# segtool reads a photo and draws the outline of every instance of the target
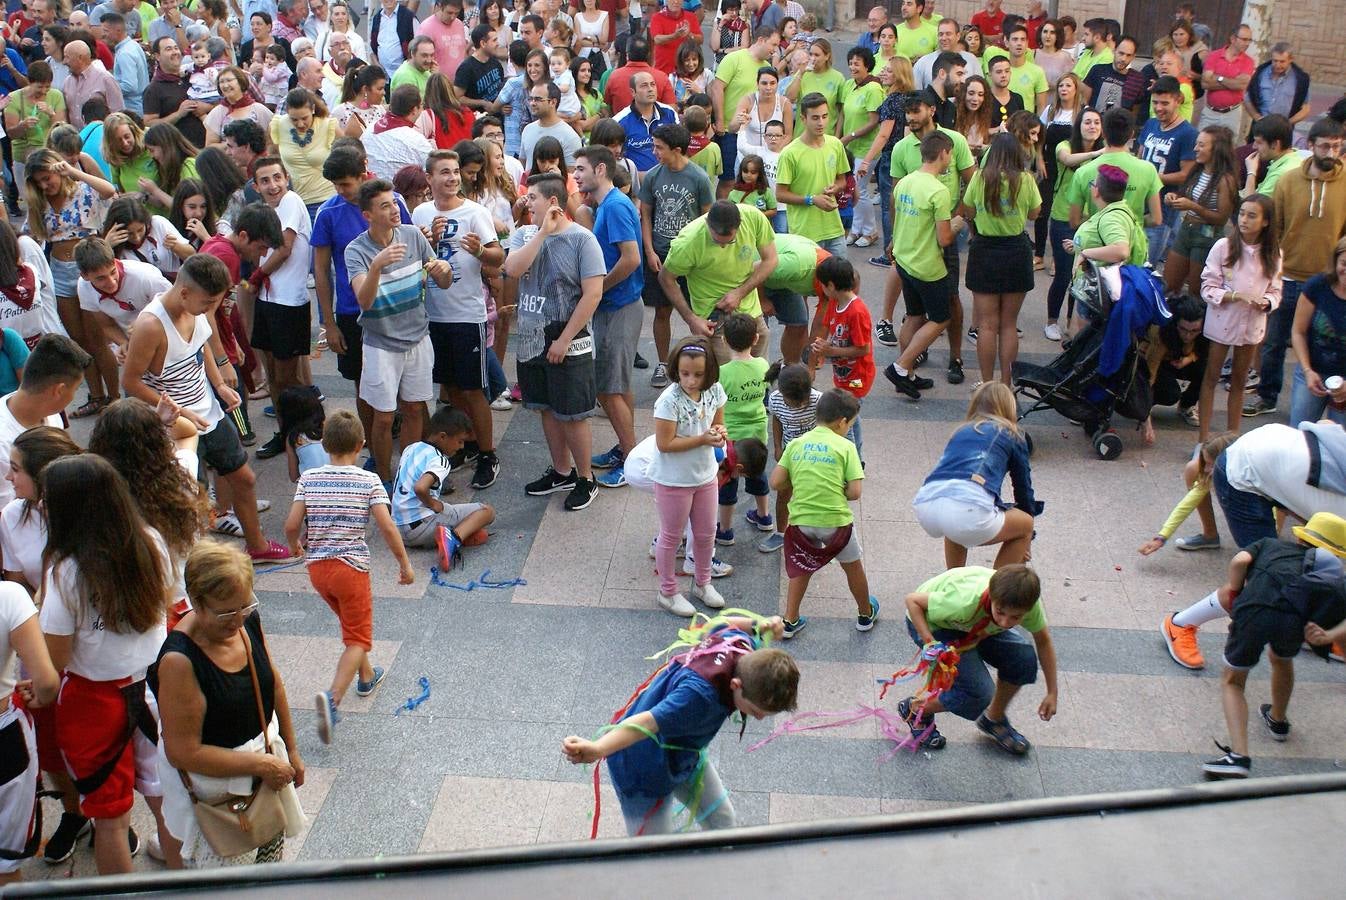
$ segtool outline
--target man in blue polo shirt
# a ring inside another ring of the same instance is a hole
[[[613,448],[592,458],[593,468],[609,470],[595,478],[600,486],[615,488],[625,485],[623,461],[636,443],[634,424],[634,396],[631,382],[634,359],[643,323],[643,306],[640,301],[644,284],[641,250],[641,222],[635,206],[622,191],[614,189],[611,174],[618,167],[614,154],[604,146],[589,146],[577,152],[573,174],[577,187],[595,208],[593,232],[602,250],[608,273],[604,278],[602,298],[592,320],[597,398],[607,414],[619,442]]]
[[[653,148],[653,131],[661,125],[678,122],[677,113],[673,108],[657,102],[657,88],[654,76],[647,72],[639,72],[631,76],[632,104],[617,114],[614,119],[624,128],[626,140],[623,150],[624,157],[631,160],[641,174],[653,167],[657,162]]]

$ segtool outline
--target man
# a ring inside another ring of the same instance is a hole
[[[655,166],[656,158],[653,147],[653,135],[655,130],[663,125],[676,123],[678,119],[675,108],[656,102],[657,90],[652,72],[641,72],[631,76],[631,86],[634,99],[629,107],[616,114],[615,121],[622,126],[626,139],[623,148],[623,156],[631,161],[639,172],[644,172]]]
[[[20,51],[28,62],[44,58],[46,54],[42,47],[42,34],[44,29],[57,23],[57,0],[31,0],[30,9],[34,22],[23,34],[20,44]]]
[[[643,35],[631,35],[627,42],[627,64],[612,71],[608,78],[604,92],[605,102],[611,110],[620,110],[630,106],[633,96],[631,77],[642,72],[651,73],[655,80],[658,102],[675,107],[677,102],[668,75],[649,66],[650,46],[648,38]]]
[[[965,71],[972,71],[976,72],[980,70],[980,62],[976,56],[966,51],[959,51],[957,47],[960,36],[959,23],[952,18],[942,18],[937,25],[937,35],[938,45],[937,49],[921,57],[912,68],[916,89],[922,90],[931,85],[933,78],[933,68],[936,61],[943,53],[950,53],[962,57],[965,64]]]
[[[869,9],[866,19],[867,29],[857,39],[856,46],[866,49],[877,55],[879,49],[878,34],[879,29],[889,21],[888,14],[885,4],[877,3]]]
[[[103,18],[107,15],[114,12],[122,15],[125,21],[125,29],[128,34],[133,35],[138,39],[141,33],[141,18],[139,13],[137,0],[109,0],[89,10],[89,24],[94,27],[93,33],[97,36],[99,26],[103,25]],[[110,38],[105,38],[109,44],[113,43]],[[76,26],[72,23],[71,28]]]
[[[329,9],[328,0],[308,0],[309,14],[305,17],[302,30],[304,35],[316,42],[323,33],[329,30]]]
[[[761,29],[753,32],[753,43],[748,47],[733,51],[727,54],[716,69],[714,79],[709,83],[708,92],[712,101],[714,130],[721,150],[723,170],[717,193],[726,197],[737,171],[737,135],[727,130],[726,122],[736,109],[740,100],[756,90],[757,71],[771,59],[779,47],[780,37],[778,30]]]
[[[435,0],[434,12],[417,25],[418,34],[429,37],[433,43],[434,58],[440,73],[453,80],[459,67],[467,55],[468,39],[467,31],[461,17],[463,0]]]
[[[1156,81],[1151,93],[1153,116],[1145,125],[1137,139],[1137,156],[1155,167],[1165,194],[1170,194],[1183,186],[1195,165],[1198,130],[1179,115],[1182,99],[1181,85],[1175,78],[1164,76]],[[1154,268],[1159,266],[1176,236],[1183,215],[1182,211],[1162,204],[1163,220],[1145,228],[1149,244],[1149,261]]]
[[[72,41],[64,47],[63,60],[70,72],[62,89],[71,126],[82,129],[86,124],[82,111],[83,103],[97,94],[102,95],[110,112],[122,111],[125,106],[120,86],[115,78],[103,67],[94,65],[89,45],[82,41]]]
[[[518,30],[518,38],[526,44],[529,50],[545,50],[543,43],[543,34],[545,30],[545,21],[539,16],[532,13],[521,18]]]
[[[296,87],[307,89],[316,96],[321,96],[323,85],[322,65],[314,56],[307,56],[297,61],[295,72]]]
[[[274,17],[273,36],[278,40],[291,44],[304,34],[302,26],[308,12],[306,0],[276,0],[276,12]]]
[[[386,114],[360,137],[367,155],[369,171],[377,177],[389,180],[405,165],[423,166],[425,157],[436,146],[416,128],[415,124],[422,108],[420,93],[415,85],[405,83],[392,91]]]
[[[152,80],[143,96],[143,116],[146,127],[158,122],[165,122],[175,125],[192,144],[199,148],[205,148],[206,136],[203,120],[215,104],[187,99],[189,81],[182,73],[182,54],[176,40],[171,37],[160,37],[154,43],[154,53],[158,63]]]
[[[377,62],[389,73],[395,73],[408,57],[408,46],[415,35],[415,18],[411,11],[396,0],[381,0],[379,10],[370,15],[370,35],[369,46],[370,62]]]
[[[1273,194],[1275,210],[1273,224],[1283,252],[1282,271],[1282,296],[1280,306],[1270,314],[1262,346],[1259,379],[1256,395],[1244,405],[1244,415],[1255,416],[1274,411],[1284,379],[1285,348],[1288,343],[1298,298],[1306,280],[1330,268],[1335,245],[1346,233],[1346,180],[1342,163],[1343,127],[1334,120],[1325,118],[1315,123],[1309,134],[1310,157],[1280,177]]]
[[[754,31],[759,28],[771,28],[779,31],[786,13],[782,5],[771,0],[746,0],[744,7],[749,31]]]
[[[823,292],[816,278],[817,267],[831,255],[819,249],[815,242],[803,236],[776,231],[775,242],[778,262],[775,268],[764,281],[760,293],[764,315],[773,316],[784,326],[779,343],[780,355],[786,365],[799,363],[808,336],[809,316],[807,296],[823,297]]]
[[[975,68],[968,68],[962,56],[953,52],[942,52],[934,61],[930,83],[926,87],[925,92],[935,112],[935,124],[942,128],[955,128],[957,113],[957,96],[968,71],[979,72],[979,62]]]
[[[971,17],[970,24],[978,28],[982,33],[985,43],[1000,46],[1004,46],[1003,31],[1003,26],[1006,14],[1001,8],[1002,0],[986,0],[985,6]]]
[[[255,162],[265,153],[267,137],[257,124],[250,119],[233,120],[225,125],[222,134],[225,152],[240,168],[248,179],[244,189],[246,203],[260,202],[261,198],[256,192],[253,182]]]
[[[1048,19],[1048,13],[1042,0],[1030,0],[1028,7],[1028,14],[1025,18],[1023,23],[1028,30],[1029,48],[1033,50],[1038,49],[1038,32]]]
[[[668,76],[677,72],[677,52],[685,41],[692,40],[698,46],[704,41],[698,16],[683,8],[683,0],[666,0],[666,5],[649,19],[649,36],[654,46],[654,68]]]
[[[185,29],[194,23],[192,19],[184,14],[181,8],[181,0],[159,0],[159,17],[150,21],[148,29],[148,42],[153,47],[161,38],[170,38],[180,42],[179,46],[188,46]]]
[[[449,403],[466,414],[472,423],[477,465],[470,485],[476,490],[492,486],[499,472],[490,406],[484,389],[488,387],[488,353],[494,352],[487,341],[487,309],[482,267],[498,268],[506,259],[488,209],[461,196],[460,160],[455,152],[437,149],[430,153],[426,163],[432,197],[412,211],[412,223],[430,232],[436,257],[450,266],[455,276],[449,287],[428,284],[425,300],[434,359],[434,381],[446,390]]]
[[[814,92],[802,97],[800,103],[805,132],[786,147],[779,160],[776,189],[776,201],[787,206],[791,232],[808,237],[829,253],[844,257],[846,252],[845,229],[841,221],[837,196],[845,187],[846,175],[851,169],[844,146],[829,130],[827,99],[822,94]]]
[[[1074,74],[1083,81],[1096,66],[1112,64],[1113,60],[1113,51],[1110,42],[1107,21],[1101,18],[1093,18],[1086,21],[1081,29],[1081,39],[1084,49],[1080,54],[1073,69]]]
[[[1244,197],[1256,192],[1273,197],[1276,184],[1283,174],[1298,166],[1303,158],[1293,146],[1293,128],[1286,116],[1273,114],[1261,118],[1254,123],[1251,130],[1254,152],[1245,159],[1245,179],[1242,191]],[[1265,173],[1259,181],[1258,176],[1265,166]]]
[[[23,376],[17,390],[0,398],[0,502],[7,504],[16,498],[11,474],[10,457],[14,439],[31,428],[45,425],[59,429],[64,427],[61,413],[73,400],[93,359],[71,339],[63,334],[48,333],[39,340],[25,363]]]
[[[401,212],[390,181],[376,179],[359,186],[358,201],[369,230],[349,243],[345,251],[346,266],[359,308],[362,333],[362,372],[357,394],[373,408],[373,425],[369,442],[377,473],[387,488],[392,482],[393,419],[398,411],[402,412],[401,441],[404,448],[421,440],[425,405],[433,399],[433,347],[429,336],[427,311],[424,299],[427,277],[443,289],[453,285],[453,271],[448,263],[435,258],[433,249],[418,227],[401,223]]]
[[[435,51],[435,40],[424,34],[414,37],[408,46],[410,56],[403,62],[392,76],[390,86],[392,91],[403,85],[413,85],[422,99],[424,96],[426,83],[437,65]]]
[[[1044,70],[1029,59],[1029,30],[1025,25],[1019,24],[1011,27],[1007,35],[1007,44],[1010,56],[1010,88],[1023,99],[1023,108],[1040,114],[1045,109],[1049,96],[1049,84]]]
[[[138,316],[157,295],[168,289],[169,283],[155,265],[137,260],[118,260],[111,246],[100,237],[83,239],[75,248],[75,259],[79,272],[77,292],[81,313],[88,313],[97,324],[101,346],[113,346],[118,357],[124,357],[130,332]]]
[[[1246,51],[1252,40],[1252,30],[1247,24],[1241,24],[1232,31],[1227,45],[1204,55],[1201,83],[1206,92],[1206,108],[1201,117],[1202,127],[1222,125],[1231,129],[1234,135],[1240,135],[1245,94],[1251,82],[1256,64]]]
[[[561,143],[567,167],[573,167],[576,152],[583,146],[580,137],[570,125],[560,118],[557,112],[561,94],[559,89],[553,82],[530,87],[528,101],[533,120],[524,127],[521,139],[521,146],[525,167],[531,170],[533,151],[538,140],[545,135],[555,137]]]
[[[1011,60],[1006,56],[998,56],[990,59],[988,68],[990,92],[985,102],[990,106],[991,128],[996,129],[1001,127],[1012,113],[1025,109],[1023,97],[1009,88],[1012,69]]]
[[[149,83],[149,73],[148,62],[138,42],[128,37],[126,20],[120,13],[109,13],[104,15],[102,21],[107,41],[114,49],[114,63],[113,74],[121,90],[125,108],[129,111],[143,115],[143,95]]]
[[[642,242],[644,253],[644,276],[643,303],[654,309],[653,334],[657,358],[650,384],[659,390],[669,385],[665,361],[670,353],[672,304],[658,275],[673,240],[694,220],[705,215],[714,199],[714,190],[705,171],[692,163],[687,155],[691,137],[684,125],[668,124],[657,127],[653,135],[653,148],[658,164],[642,175],[639,188]],[[679,293],[685,289],[685,280],[676,281]]]
[[[939,43],[936,25],[922,17],[927,0],[902,0],[901,7],[902,22],[896,26],[897,39],[896,48],[897,54],[910,60],[915,60],[934,50]],[[992,0],[998,4],[999,0]]]
[[[1310,75],[1295,63],[1289,42],[1278,42],[1270,48],[1270,58],[1254,71],[1244,98],[1244,108],[1254,122],[1268,115],[1284,115],[1294,127],[1312,112],[1309,100]]]
[[[1112,58],[1109,63],[1095,65],[1084,79],[1083,91],[1086,102],[1102,111],[1117,107],[1128,110],[1139,110],[1147,86],[1143,75],[1131,66],[1135,56],[1137,44],[1133,37],[1123,36],[1112,50]],[[1203,117],[1203,126],[1207,124]]]
[[[474,27],[471,33],[472,52],[458,67],[453,78],[463,104],[478,112],[492,112],[498,109],[497,98],[504,83],[504,69],[495,55],[497,44],[497,33],[493,27],[483,23]]]
[[[1124,170],[1128,176],[1124,199],[1138,222],[1156,224],[1164,221],[1159,196],[1162,185],[1154,166],[1132,155],[1128,149],[1135,131],[1130,113],[1120,109],[1111,109],[1103,117],[1104,153],[1085,163],[1077,170],[1067,197],[1070,204],[1070,222],[1073,229],[1100,208],[1092,200],[1091,189],[1101,165],[1112,165]]]
[[[517,229],[509,239],[511,250],[503,267],[508,284],[517,285],[516,342],[517,374],[525,406],[539,411],[552,463],[541,477],[526,485],[525,492],[533,497],[568,491],[563,507],[570,512],[588,507],[596,490],[592,477],[592,437],[588,419],[596,402],[593,339],[588,326],[601,300],[606,271],[602,251],[594,235],[566,218],[567,187],[564,179],[547,174],[529,177],[527,201],[535,226]]]

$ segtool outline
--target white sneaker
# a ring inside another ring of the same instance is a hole
[[[690,617],[695,613],[695,609],[681,593],[677,593],[670,597],[663,596],[661,592],[657,596],[658,606],[679,617]]]
[[[709,609],[723,609],[726,604],[725,600],[710,582],[704,585],[693,585],[690,592],[693,599],[697,600]]]
[[[513,408],[507,392],[502,392],[490,405],[493,410],[498,411],[508,411]]]
[[[145,850],[149,857],[160,862],[165,862],[165,857],[158,836],[156,834],[148,837],[145,842]]]
[[[213,533],[242,538],[244,534],[243,529],[240,521],[234,513],[230,512],[217,516],[210,529]]]
[[[1061,331],[1059,325],[1055,322],[1050,322],[1044,328],[1044,335],[1047,339],[1058,343],[1062,337]]]
[[[721,578],[730,576],[734,571],[734,567],[730,564],[716,557],[712,561],[712,578]],[[689,555],[685,557],[682,569],[682,575],[695,576],[695,563],[691,556]]]
[[[657,545],[658,535],[651,539],[649,550],[649,558],[654,559],[657,557]],[[685,541],[681,541],[676,549],[675,554],[676,559],[685,557]]]

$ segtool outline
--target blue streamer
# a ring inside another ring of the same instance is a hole
[[[498,580],[491,579],[491,569],[484,570],[480,577],[463,584],[447,581],[441,574],[437,566],[431,566],[430,571],[431,583],[440,586],[464,592],[470,592],[479,588],[488,589],[505,589],[527,585],[526,579],[517,578]]]
[[[395,716],[399,716],[404,711],[411,711],[416,709],[423,703],[429,699],[431,694],[430,682],[428,676],[421,676],[418,681],[421,690],[419,694],[411,697],[395,708]]]
[[[254,573],[255,576],[283,571],[303,566],[307,563],[307,559],[300,559],[295,561],[283,564],[264,567],[265,568],[255,568]]]

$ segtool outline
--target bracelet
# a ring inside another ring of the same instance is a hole
[[[221,358],[218,358],[214,361],[217,367],[225,365],[230,363],[230,359],[226,356]]]
[[[1156,535],[1153,539],[1160,542],[1161,546],[1167,544],[1167,538],[1161,535]]]
[[[810,207],[814,205],[813,195],[805,195],[804,200],[804,205]]]

